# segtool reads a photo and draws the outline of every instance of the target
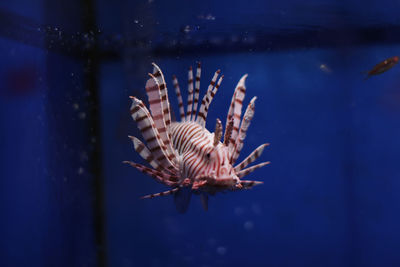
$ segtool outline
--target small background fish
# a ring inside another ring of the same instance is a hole
[[[374,66],[370,71],[365,71],[364,73],[368,74],[367,75],[365,79],[365,80],[371,77],[371,76],[380,74],[390,69],[395,65],[397,64],[399,59],[398,56],[393,56],[395,57],[388,58]]]

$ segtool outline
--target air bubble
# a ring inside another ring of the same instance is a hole
[[[219,246],[217,249],[217,253],[220,255],[225,255],[227,251],[227,248],[222,246]]]
[[[251,221],[246,221],[244,224],[244,229],[248,231],[252,230],[254,227],[254,223]]]

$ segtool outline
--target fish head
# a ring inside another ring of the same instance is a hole
[[[220,144],[214,147],[210,154],[210,162],[216,175],[217,179],[232,179],[232,183],[234,184],[239,181],[239,179],[236,174],[235,170],[231,163],[231,156],[229,152],[229,148],[225,145],[221,143]]]
[[[220,142],[217,146],[211,145],[207,147],[203,148],[204,149],[203,153],[197,154],[197,159],[193,161],[192,166],[195,161],[197,170],[195,171],[194,188],[197,184],[201,184],[201,188],[205,191],[212,192],[221,191],[229,189],[233,189],[237,186],[240,186],[240,180],[235,170],[230,161],[230,157],[229,148],[225,145]]]

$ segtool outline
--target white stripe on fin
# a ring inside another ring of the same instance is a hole
[[[193,104],[193,72],[192,67],[190,67],[188,73],[188,93],[187,106],[186,119],[187,121],[191,121],[192,108]]]
[[[173,156],[168,157],[167,149],[160,136],[153,120],[148,110],[143,103],[143,102],[135,97],[130,97],[132,100],[132,104],[130,110],[132,118],[135,120],[146,142],[150,152],[154,155],[155,159],[161,163],[164,167],[173,172],[177,171],[175,164],[170,160],[174,160]]]
[[[163,112],[164,116],[165,124],[167,128],[168,129],[171,122],[170,107],[168,95],[168,92],[163,74],[160,68],[154,63],[152,63],[153,67],[153,74],[155,78],[156,78],[160,88],[160,93],[162,101]]]
[[[151,111],[154,122],[162,141],[162,143],[166,146],[168,158],[176,158],[175,151],[172,147],[170,136],[168,132],[168,128],[167,128],[164,115],[165,115],[165,111],[161,94],[160,86],[156,78],[152,74],[148,74],[151,78],[147,81],[146,86],[146,90]]]
[[[253,97],[249,104],[248,105],[244,114],[242,121],[240,125],[240,129],[239,131],[238,138],[236,138],[233,153],[232,153],[230,161],[233,166],[239,156],[242,149],[244,140],[245,140],[247,131],[252,119],[254,115],[255,101],[257,97]]]
[[[176,95],[178,100],[178,104],[179,108],[180,116],[181,121],[184,121],[185,119],[185,114],[182,97],[178,81],[175,75],[173,75],[173,83],[175,90]]]
[[[199,111],[196,122],[197,121],[200,125],[205,125],[206,117],[204,113],[205,107],[206,107],[207,99],[209,99],[211,93],[213,88],[214,88],[217,78],[220,73],[220,70],[217,70],[214,74],[214,75],[208,87],[207,91],[203,97]]]
[[[206,104],[205,103],[204,114],[204,120],[201,125],[205,128],[206,120],[208,113],[209,107],[214,97],[217,92],[224,77],[224,75],[222,75],[218,80],[218,81],[213,90],[210,91],[210,94],[207,95]]]
[[[192,112],[192,120],[195,120],[196,115],[197,111],[199,96],[200,85],[201,71],[201,63],[199,62],[198,61],[196,73],[195,87],[194,104]]]
[[[236,166],[234,168],[236,173],[237,172],[238,172],[256,160],[261,155],[263,151],[266,146],[269,146],[269,143],[264,143],[266,144],[263,144],[258,147],[248,156],[240,163]]]

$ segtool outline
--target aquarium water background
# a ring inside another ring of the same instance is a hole
[[[151,0],[135,1],[75,0],[71,1],[27,0],[3,1],[0,7],[0,266],[7,266],[259,266],[400,266],[400,165],[400,66],[367,80],[362,72],[387,58],[400,54],[400,2],[387,0],[375,1],[171,1]],[[121,162],[128,159],[142,164],[127,135],[141,136],[129,114],[130,94],[146,100],[144,87],[153,61],[160,66],[166,78],[174,111],[178,112],[170,76],[176,74],[184,90],[188,67],[202,61],[201,93],[205,91],[214,71],[220,68],[225,78],[210,108],[206,127],[213,132],[216,118],[224,121],[235,85],[243,74],[248,73],[246,105],[252,96],[257,96],[256,112],[248,133],[240,160],[263,142],[270,142],[258,162],[270,160],[271,164],[252,173],[248,178],[264,181],[262,185],[246,191],[219,194],[210,198],[208,212],[203,211],[199,198],[195,195],[186,214],[177,213],[171,197],[141,200],[140,196],[168,189]]]

